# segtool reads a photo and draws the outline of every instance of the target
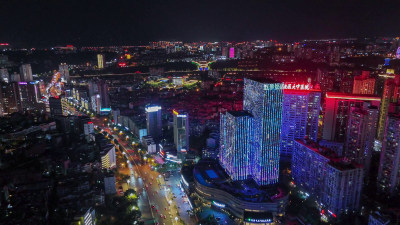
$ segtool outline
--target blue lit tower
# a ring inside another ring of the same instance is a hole
[[[281,156],[291,160],[295,139],[304,139],[307,135],[312,141],[317,141],[318,125],[318,120],[320,109],[321,94],[319,91],[301,90],[284,90],[282,117],[281,147]]]
[[[254,125],[253,117],[248,111],[231,111],[221,115],[220,122],[220,152],[219,159],[222,166],[232,179],[233,180],[245,180],[248,176],[252,174],[252,146],[253,142],[252,139],[254,135],[253,132],[253,123]]]
[[[249,166],[253,166],[253,179],[260,185],[264,185],[273,184],[278,182],[279,174],[280,144],[280,140],[282,113],[283,89],[283,83],[278,82],[271,80],[258,81],[250,79],[244,79],[244,99],[243,108],[251,113],[254,118],[254,147],[253,145],[254,162]]]

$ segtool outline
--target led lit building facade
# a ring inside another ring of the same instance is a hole
[[[368,71],[362,71],[362,74],[363,75],[354,77],[353,90],[353,94],[366,94],[373,95],[375,92],[375,85],[376,79],[370,77],[370,72]]]
[[[295,139],[302,139],[308,136],[312,140],[316,141],[318,132],[318,123],[320,108],[321,93],[317,91],[297,90],[291,90],[285,89],[284,93],[282,111],[282,121],[281,144],[281,157],[290,159],[294,148],[294,143]]]
[[[146,113],[146,114],[147,134],[153,137],[153,139],[157,142],[159,139],[161,135],[162,130],[162,126],[161,115],[162,115],[161,106],[151,105],[147,105],[145,109]]]
[[[278,82],[271,80],[258,81],[250,79],[244,79],[244,96],[243,109],[250,112],[253,116],[254,120],[254,142],[253,151],[254,157],[253,166],[253,177],[259,185],[264,185],[273,184],[278,182],[279,174],[280,144],[280,139],[282,116],[283,87],[283,83]]]
[[[98,68],[99,69],[104,69],[105,59],[105,55],[103,54],[97,54]]]
[[[187,113],[178,111],[179,110],[173,110],[173,114],[174,134],[174,143],[177,149],[177,152],[186,153],[189,149],[189,118]]]
[[[219,158],[221,165],[233,180],[244,180],[253,173],[252,169],[253,161],[253,152],[254,122],[253,116],[248,111],[231,111],[221,115],[220,120],[220,151]]]
[[[105,169],[110,169],[116,167],[116,159],[115,146],[111,145],[112,146],[107,146],[103,149],[101,153],[100,152],[102,168]]]
[[[326,95],[324,107],[324,116],[323,135],[323,139],[334,141],[344,142],[346,139],[346,134],[348,122],[348,119],[351,107],[359,107],[365,104],[363,102],[370,102],[371,106],[380,107],[381,98],[377,96],[371,95],[357,95],[338,93],[328,92]]]
[[[363,181],[363,169],[360,165],[351,163],[344,159],[337,156],[334,151],[320,146],[315,142],[303,140],[296,140],[295,145],[295,151],[293,152],[292,171],[293,178],[297,186],[308,193],[315,198],[322,208],[321,213],[328,212],[331,216],[336,217],[343,213],[352,211],[358,209]]]
[[[399,74],[394,76],[390,76],[385,78],[383,90],[382,99],[380,110],[379,120],[378,125],[377,138],[379,141],[383,141],[383,140],[385,133],[386,122],[388,114],[391,112],[390,107],[392,103],[397,103],[400,97],[400,78]]]
[[[365,103],[364,107],[352,107],[349,115],[347,132],[345,146],[345,151],[344,156],[349,159],[359,164],[364,164],[365,174],[368,174],[370,166],[373,149],[377,126],[379,112],[377,107],[369,106]]]
[[[397,192],[400,188],[400,124],[400,114],[392,114],[388,116],[386,126],[386,130],[384,138],[383,145],[380,158],[380,162],[378,174],[378,190],[386,194],[393,194]]]

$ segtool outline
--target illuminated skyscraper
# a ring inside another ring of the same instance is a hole
[[[105,55],[103,54],[99,54],[97,55],[98,65],[98,69],[102,69],[104,68],[105,60]]]
[[[378,116],[379,112],[377,106],[369,106],[366,102],[363,107],[352,107],[349,115],[347,131],[345,146],[345,151],[344,156],[349,159],[359,164],[364,164],[365,174],[368,174],[372,155],[377,126]]]
[[[282,116],[283,87],[283,83],[278,82],[271,80],[258,81],[250,79],[244,79],[244,98],[243,109],[250,112],[254,118],[254,141],[253,152],[254,156],[253,169],[253,177],[258,184],[263,185],[273,184],[278,182],[279,174],[280,144],[280,139]]]
[[[21,81],[30,82],[28,81],[33,81],[33,78],[31,66],[30,64],[24,64],[20,66],[20,71]]]
[[[186,113],[175,110],[173,110],[173,114],[174,132],[174,143],[177,149],[178,154],[179,152],[183,153],[189,150],[189,121],[188,114]]]
[[[390,112],[389,108],[391,103],[396,103],[399,101],[400,95],[400,78],[399,74],[394,76],[389,76],[385,79],[384,84],[382,99],[380,110],[379,119],[378,125],[377,138],[379,141],[383,141],[385,130],[387,117]]]
[[[219,159],[222,166],[233,180],[245,180],[250,175],[252,175],[253,153],[254,124],[253,117],[248,111],[231,111],[221,115],[220,122],[220,152]]]
[[[60,72],[62,82],[64,82],[69,83],[70,81],[70,77],[68,65],[65,63],[61,63],[59,66],[59,74]]]
[[[235,48],[233,47],[232,46],[229,50],[229,58],[235,58]]]
[[[347,94],[328,92],[325,99],[324,116],[323,139],[334,141],[344,142],[346,139],[346,134],[348,122],[348,119],[351,107],[358,107],[364,105],[364,102],[370,102],[372,106],[380,107],[381,98],[377,96],[371,95],[357,95]]]
[[[147,105],[145,109],[146,113],[147,133],[148,135],[152,136],[154,140],[158,141],[161,135],[162,130],[162,126],[161,115],[162,115],[161,106],[153,105]]]
[[[293,90],[285,89],[284,92],[282,114],[281,150],[281,156],[290,159],[293,151],[295,139],[304,139],[307,135],[312,141],[317,141],[318,126],[318,122],[320,107],[321,93],[317,91],[303,90]]]
[[[378,174],[378,189],[382,192],[390,195],[395,193],[399,191],[400,187],[400,114],[392,114],[388,116],[386,124],[386,131],[384,137],[383,145],[380,158],[380,164]]]

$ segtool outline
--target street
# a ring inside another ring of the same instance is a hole
[[[136,153],[133,151],[131,143],[128,143],[117,135],[112,132],[109,128],[104,127],[103,121],[98,118],[91,118],[95,125],[112,135],[113,139],[117,139],[121,147],[122,151],[126,156],[129,161],[130,178],[129,183],[130,187],[138,193],[139,199],[138,205],[142,213],[142,220],[147,224],[183,224],[178,220],[182,219],[187,224],[197,224],[194,218],[189,216],[190,205],[188,202],[184,192],[180,187],[180,175],[179,171],[173,171],[167,182],[162,175],[156,171],[152,171],[149,164],[143,164]]]

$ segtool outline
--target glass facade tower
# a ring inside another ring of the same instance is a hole
[[[253,168],[253,179],[260,185],[266,185],[278,183],[279,173],[280,143],[280,138],[282,118],[283,85],[282,83],[271,80],[258,81],[250,79],[244,79],[244,100],[243,109],[250,112],[253,116],[254,120],[254,142],[253,149],[254,159],[252,164]]]

